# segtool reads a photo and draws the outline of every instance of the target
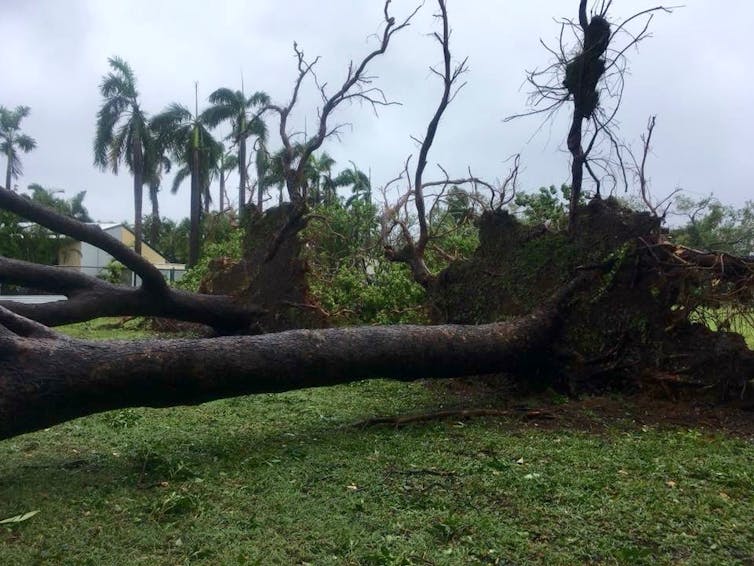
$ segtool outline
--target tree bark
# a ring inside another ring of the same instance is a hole
[[[239,147],[238,160],[239,175],[238,210],[239,219],[243,219],[245,216],[246,192],[247,177],[246,148],[246,137],[241,136],[238,142]]]
[[[14,312],[48,326],[55,326],[85,321],[104,316],[156,316],[205,324],[220,332],[233,332],[244,331],[255,324],[265,312],[262,308],[241,305],[229,296],[194,294],[166,287],[163,291],[157,292],[141,287],[137,288],[115,285],[87,276],[76,271],[56,267],[39,265],[0,257],[0,280],[66,295],[70,300],[36,304],[27,304],[0,300],[0,305]]]
[[[406,381],[427,378],[441,378],[505,371],[526,373],[543,362],[542,352],[557,333],[560,308],[575,287],[571,283],[557,297],[528,316],[510,322],[475,326],[427,326],[364,327],[318,330],[297,330],[268,335],[203,339],[88,342],[71,339],[0,307],[0,440],[86,415],[113,409],[138,406],[160,407],[197,404],[220,398],[331,385],[373,378],[388,378]]]
[[[190,268],[197,264],[199,258],[200,246],[200,227],[201,205],[201,196],[199,161],[199,152],[198,148],[194,146],[192,150],[191,181],[190,210],[189,258],[186,266]]]
[[[569,230],[571,233],[575,230],[579,204],[583,185],[583,180],[584,158],[582,144],[582,133],[583,117],[581,111],[575,107],[570,129],[567,140],[567,145],[572,157],[571,172],[572,177],[571,182],[571,189],[569,209]]]
[[[10,147],[6,156],[7,160],[6,173],[6,185],[5,185],[8,190],[12,190],[11,186],[12,178],[12,158],[11,151]]]
[[[161,222],[159,210],[159,204],[158,191],[156,186],[150,184],[150,195],[152,218],[151,226],[150,243],[153,248],[157,249],[159,240],[160,224]]]
[[[225,172],[221,167],[220,171],[219,180],[220,187],[219,190],[219,212],[222,214],[225,210],[225,202],[224,198],[225,196]]]
[[[137,254],[141,255],[143,234],[142,224],[143,182],[143,150],[140,138],[134,135],[133,160],[134,190],[134,234],[135,236],[134,249]]]

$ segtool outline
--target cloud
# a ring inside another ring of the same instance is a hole
[[[239,87],[242,73],[247,90],[267,90],[275,100],[287,100],[296,70],[291,47],[294,38],[309,56],[321,55],[317,76],[333,88],[343,79],[349,60],[360,58],[373,44],[381,19],[380,2],[288,0],[284,6],[271,0],[203,2],[192,0],[135,0],[130,2],[5,0],[0,7],[0,35],[5,39],[0,61],[3,77],[0,105],[28,104],[33,109],[23,128],[39,142],[38,150],[26,157],[21,187],[33,182],[74,191],[88,189],[86,204],[97,219],[118,221],[132,217],[131,179],[123,172],[116,177],[92,167],[92,144],[96,111],[100,102],[97,85],[107,69],[106,58],[116,54],[128,60],[137,73],[144,108],[154,114],[173,101],[192,104],[195,80],[203,98],[219,86]],[[693,3],[670,16],[660,15],[651,23],[655,36],[629,55],[632,64],[620,121],[625,138],[637,139],[650,113],[659,115],[651,174],[656,192],[663,194],[679,185],[702,194],[713,190],[722,200],[741,204],[748,196],[752,175],[749,154],[754,144],[754,107],[746,98],[750,90],[748,24],[754,17],[754,4],[740,0],[723,12],[713,3]],[[513,152],[523,152],[523,189],[567,181],[568,157],[563,151],[568,112],[532,136],[541,123],[535,118],[503,124],[502,118],[525,108],[524,70],[549,64],[538,38],[553,40],[559,31],[553,17],[574,14],[577,2],[547,1],[522,3],[487,0],[449,2],[454,57],[469,56],[468,83],[444,117],[429,163],[441,162],[453,174],[463,174],[470,165],[476,174],[491,178],[503,176],[505,159]],[[412,26],[397,36],[387,55],[375,62],[376,84],[401,105],[382,109],[376,118],[369,108],[354,105],[337,113],[336,121],[350,123],[340,142],[332,141],[324,147],[345,168],[352,160],[380,185],[396,175],[407,155],[417,150],[410,136],[422,136],[441,92],[428,67],[442,59],[428,33],[434,30],[433,2],[428,1]],[[316,119],[317,93],[309,84],[302,93],[301,107],[294,117],[296,127],[312,129]],[[162,211],[173,218],[188,215],[188,198],[185,192],[163,197]],[[615,5],[615,18],[644,6],[634,2]],[[407,13],[413,3],[393,2],[396,12]]]

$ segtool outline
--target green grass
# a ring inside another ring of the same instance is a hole
[[[126,322],[119,318],[110,317],[108,318],[100,318],[85,322],[67,325],[55,328],[58,331],[75,338],[95,340],[128,339],[136,339],[154,337],[158,335],[145,327],[145,319],[139,317],[131,319]]]
[[[0,442],[0,519],[37,509],[40,513],[13,527],[0,526],[0,564],[265,564],[746,564],[754,560],[754,445],[751,440],[698,430],[646,427],[618,420],[596,432],[547,428],[506,418],[434,422],[403,427],[351,428],[347,424],[364,417],[438,408],[441,393],[419,385],[374,381],[337,387],[226,400],[191,408],[120,410],[75,421],[43,431]]]

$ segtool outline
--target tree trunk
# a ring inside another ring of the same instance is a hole
[[[197,264],[199,258],[200,246],[200,227],[201,205],[201,195],[199,163],[199,150],[195,146],[192,150],[191,180],[190,211],[189,256],[187,266],[190,268]]]
[[[257,185],[257,207],[260,212],[264,211],[263,210],[264,199],[265,187],[263,175],[258,172]]]
[[[219,181],[220,185],[219,192],[219,210],[221,214],[225,212],[225,171],[221,168],[220,172]]]
[[[238,160],[239,175],[238,210],[239,219],[243,219],[245,216],[246,194],[247,175],[246,150],[246,138],[241,137],[238,143],[239,147]]]
[[[572,172],[570,201],[569,212],[569,230],[572,234],[576,226],[576,221],[583,183],[584,158],[582,144],[582,127],[583,119],[581,111],[575,107],[571,126],[567,140],[567,145],[572,157],[571,174]]]
[[[159,210],[158,193],[157,187],[153,185],[150,185],[150,195],[152,219],[150,230],[150,243],[153,247],[157,246],[159,240],[160,224],[161,223]]]
[[[141,255],[143,234],[142,223],[143,182],[143,153],[141,141],[138,135],[134,136],[133,159],[134,191],[134,234],[135,236],[134,249],[137,254]]]
[[[12,179],[12,155],[10,147],[8,152],[6,155],[7,159],[6,176],[6,183],[5,188],[9,190],[13,190],[11,185]]]
[[[365,327],[294,331],[257,336],[198,339],[92,342],[69,339],[0,307],[0,440],[89,414],[119,408],[138,406],[159,407],[196,404],[220,398],[330,385],[374,378],[389,378],[408,381],[423,378],[438,378],[506,371],[527,373],[543,361],[542,352],[558,330],[559,307],[567,293],[526,317],[505,323],[476,326],[429,326]]]

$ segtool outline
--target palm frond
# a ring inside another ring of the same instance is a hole
[[[228,88],[219,88],[209,95],[208,99],[211,104],[217,106],[228,106],[237,108],[237,112],[243,105],[243,94],[239,91],[234,91]]]
[[[171,192],[172,194],[176,194],[184,180],[190,176],[190,169],[188,166],[184,166],[177,171],[172,183]]]
[[[134,72],[128,63],[120,57],[113,56],[108,59],[108,63],[115,73],[109,73],[108,77],[115,77],[119,79],[120,94],[131,98],[135,98],[139,95],[136,89],[136,80]],[[108,96],[103,92],[103,96]]]
[[[118,174],[118,164],[124,157],[127,151],[127,144],[129,139],[130,123],[128,122],[122,124],[115,135],[111,137],[108,147],[108,151],[105,162],[110,165],[114,174]]]
[[[266,105],[270,103],[270,98],[268,94],[262,91],[257,91],[248,98],[245,102],[246,107],[258,106],[262,106]]]
[[[36,148],[37,144],[35,140],[31,137],[25,134],[20,134],[16,139],[17,145],[24,153],[28,153]]]
[[[254,136],[258,138],[264,142],[268,139],[268,130],[266,125],[264,121],[259,117],[255,116],[248,122],[246,132],[247,136]]]
[[[231,105],[218,104],[208,108],[201,113],[200,117],[201,121],[208,125],[209,127],[213,128],[226,121],[233,121],[237,115],[236,110]]]

